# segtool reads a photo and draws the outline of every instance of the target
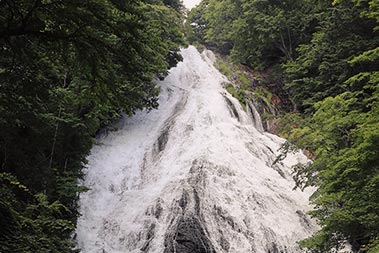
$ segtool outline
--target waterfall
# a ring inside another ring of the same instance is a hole
[[[256,107],[254,103],[250,101],[247,101],[246,103],[247,113],[252,120],[253,123],[255,128],[263,133],[264,129],[261,117],[256,108]]]
[[[233,252],[240,253],[254,252],[258,253],[301,252],[296,242],[309,236],[317,229],[317,225],[305,214],[310,208],[307,203],[310,191],[293,190],[294,182],[291,176],[290,166],[299,162],[306,162],[306,157],[301,153],[290,154],[281,164],[272,165],[284,140],[276,136],[263,132],[263,128],[244,111],[238,101],[226,92],[222,85],[228,80],[213,67],[213,57],[210,51],[199,53],[193,46],[181,51],[184,60],[171,70],[166,79],[158,83],[161,90],[158,110],[141,111],[131,118],[126,118],[119,125],[119,129],[98,140],[98,144],[94,146],[89,156],[84,183],[90,190],[80,195],[80,211],[82,215],[78,221],[76,240],[83,253],[105,253],[138,252],[161,253]],[[257,111],[250,105],[255,120]]]

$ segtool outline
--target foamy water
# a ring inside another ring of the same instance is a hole
[[[259,117],[253,105],[248,106],[249,113],[245,112],[237,100],[227,93],[222,84],[228,81],[212,65],[214,57],[210,51],[199,53],[193,46],[181,51],[184,61],[170,71],[169,76],[159,84],[161,90],[159,110],[138,112],[134,117],[123,120],[118,130],[99,140],[88,158],[89,162],[84,184],[92,189],[80,196],[81,217],[78,222],[77,237],[78,244],[84,253],[153,252],[159,253],[214,252],[272,252],[301,252],[296,242],[312,234],[317,228],[314,222],[307,217],[309,192],[293,191],[294,183],[290,174],[290,165],[307,160],[302,153],[291,154],[280,164],[272,165],[284,140],[263,131]]]

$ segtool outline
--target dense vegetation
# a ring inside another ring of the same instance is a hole
[[[311,214],[318,219],[322,227],[321,232],[299,243],[311,252],[329,252],[340,246],[346,241],[350,242],[354,251],[375,253],[379,251],[379,2],[375,0],[342,0],[328,1],[306,0],[203,0],[199,6],[191,11],[189,18],[194,30],[188,34],[189,41],[199,42],[229,56],[234,62],[243,64],[262,71],[272,70],[276,86],[283,88],[292,102],[292,106],[288,106],[278,123],[282,125],[283,134],[298,147],[306,149],[313,160],[312,164],[294,167],[294,176],[300,187],[315,185],[318,189],[311,199],[316,208]]]
[[[158,90],[153,82],[153,78],[165,76],[169,67],[174,66],[181,58],[178,52],[179,46],[183,41],[180,27],[183,22],[179,10],[181,6],[179,0],[64,0],[0,0],[0,194],[0,252],[76,252],[75,246],[70,239],[78,216],[77,201],[80,192],[86,189],[77,185],[77,180],[82,177],[82,168],[97,131],[108,124],[122,113],[131,115],[138,109],[156,107]]]

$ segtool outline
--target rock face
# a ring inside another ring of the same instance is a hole
[[[164,253],[172,253],[176,252],[191,253],[195,252],[202,253],[214,253],[215,251],[209,239],[205,233],[204,229],[201,222],[198,217],[190,216],[180,216],[177,220],[175,224],[173,224],[174,228],[172,228],[168,234],[165,239],[165,248]]]
[[[189,186],[189,190],[183,189],[182,196],[179,200],[178,204],[181,210],[181,214],[180,214],[172,220],[171,225],[168,229],[165,238],[165,248],[164,253],[172,253],[176,252],[191,253],[195,252],[202,253],[212,253],[216,252],[212,245],[211,241],[208,235],[208,231],[206,229],[204,220],[202,216],[201,207],[201,199],[197,191],[198,184],[201,183],[201,176],[198,175],[194,178],[190,177],[188,181]],[[191,175],[199,171],[199,165],[197,161],[195,161],[193,166],[190,171]]]
[[[80,196],[81,216],[78,221],[77,236],[78,244],[84,253],[138,253],[142,252],[149,253],[294,253],[301,252],[296,242],[312,234],[318,227],[305,213],[309,210],[308,197],[310,193],[292,189],[294,185],[289,168],[294,163],[307,161],[301,153],[291,154],[280,164],[273,165],[283,139],[264,132],[253,104],[249,105],[246,113],[238,101],[225,91],[222,84],[228,81],[212,65],[212,55],[209,51],[199,54],[193,46],[182,50],[184,61],[171,71],[168,77],[157,85],[161,87],[160,109],[148,112],[141,111],[131,118],[126,118],[118,124],[119,130],[99,140],[88,158],[89,162],[84,184],[92,189]]]

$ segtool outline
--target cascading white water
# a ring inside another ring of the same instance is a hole
[[[252,120],[256,129],[262,132],[264,131],[264,129],[261,117],[257,110],[255,106],[251,101],[247,101],[246,105],[247,111],[247,113]]]
[[[309,192],[295,190],[289,166],[307,160],[301,153],[291,154],[280,164],[272,165],[283,139],[256,129],[252,119],[245,113],[237,100],[227,93],[221,85],[228,81],[213,66],[210,50],[200,54],[191,46],[181,51],[184,60],[171,70],[169,76],[159,84],[161,90],[159,110],[138,112],[134,117],[123,120],[120,129],[99,140],[88,158],[89,162],[84,184],[92,189],[80,196],[80,211],[82,215],[78,221],[77,236],[78,245],[84,253],[152,252],[159,253],[236,252],[240,253],[255,252],[259,253],[300,252],[296,242],[312,234],[318,227],[304,213],[309,210],[308,201]]]

